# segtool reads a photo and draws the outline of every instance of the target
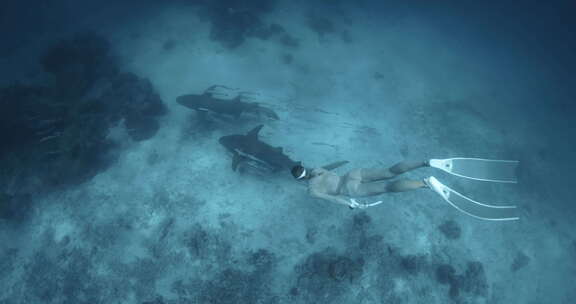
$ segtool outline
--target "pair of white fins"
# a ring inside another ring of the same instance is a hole
[[[517,183],[516,170],[520,162],[511,160],[497,160],[474,158],[451,158],[447,159],[433,159],[429,160],[429,166],[440,169],[450,174],[461,177],[480,181],[504,183]],[[467,197],[445,185],[433,176],[429,176],[425,181],[429,188],[440,195],[445,201],[458,210],[468,215],[482,220],[497,221],[505,221],[518,220],[516,206],[500,206],[484,204]],[[366,206],[379,205],[380,201]]]
[[[507,183],[517,183],[517,175],[516,173],[519,162],[511,160],[497,160],[474,158],[451,158],[447,159],[431,159],[429,163],[431,167],[437,168],[453,175],[474,180],[490,182]],[[505,221],[518,220],[517,211],[516,206],[501,206],[484,204],[467,197],[445,185],[433,176],[431,176],[425,180],[431,190],[439,194],[445,201],[458,210],[468,215],[482,220],[499,221]]]

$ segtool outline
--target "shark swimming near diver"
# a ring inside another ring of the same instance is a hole
[[[249,102],[243,101],[243,93],[239,93],[234,99],[227,99],[217,98],[218,95],[216,91],[217,88],[224,88],[230,90],[229,88],[222,86],[214,85],[205,90],[202,94],[188,94],[177,97],[176,101],[181,105],[194,110],[201,112],[232,117],[238,119],[244,114],[249,114],[274,120],[280,119],[276,112],[268,108],[257,102]]]
[[[285,154],[281,147],[274,147],[260,140],[258,134],[264,125],[259,125],[246,134],[237,134],[227,135],[220,138],[219,142],[227,151],[231,152],[233,156],[232,163],[232,168],[235,172],[242,163],[247,163],[254,167],[261,168],[274,172],[285,170],[289,170],[296,165],[301,165],[301,162],[295,161]]]

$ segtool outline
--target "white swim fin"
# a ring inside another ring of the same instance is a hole
[[[473,200],[461,194],[439,182],[433,175],[424,180],[429,188],[440,195],[445,201],[458,210],[468,215],[482,220],[501,221],[517,220],[520,218],[515,215],[516,206],[498,206],[483,204]]]
[[[451,158],[447,159],[430,159],[428,164],[432,167],[437,168],[454,175],[475,180],[506,183],[517,183],[517,177],[516,172],[519,162],[520,161],[510,160],[495,160],[475,158]]]

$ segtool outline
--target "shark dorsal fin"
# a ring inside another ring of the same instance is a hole
[[[263,126],[264,125],[260,125],[256,127],[247,133],[247,136],[250,137],[258,138],[258,134],[261,129]]]

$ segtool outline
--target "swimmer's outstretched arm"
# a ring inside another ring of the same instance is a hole
[[[344,165],[350,162],[348,161],[338,161],[340,162],[336,162],[323,166],[322,167],[322,168],[329,171],[335,169]]]

